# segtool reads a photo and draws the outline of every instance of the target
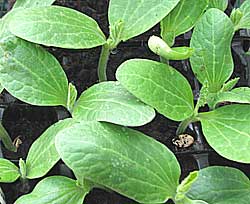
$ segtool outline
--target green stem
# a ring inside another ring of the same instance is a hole
[[[190,123],[196,122],[198,121],[198,117],[197,119],[196,115],[195,115],[191,116],[192,117],[185,119],[187,120],[182,121],[178,127],[177,132],[176,130],[176,135],[179,135],[183,133],[187,128]]]
[[[160,56],[160,62],[166,64],[170,65],[169,64],[169,60],[165,59],[164,57]]]
[[[102,49],[99,61],[98,68],[98,77],[100,82],[105,81],[107,81],[107,76],[106,72],[107,68],[107,64],[109,59],[110,52],[110,48],[109,48],[108,44],[104,44],[102,47]]]

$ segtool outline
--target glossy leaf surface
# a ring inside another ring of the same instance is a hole
[[[195,199],[204,201],[208,204],[234,204],[239,203],[244,204],[248,204],[250,199],[250,183],[248,177],[244,173],[237,169],[229,167],[223,167],[213,166],[215,167],[210,167],[200,170],[198,178],[193,184],[187,196],[191,198],[191,199]]]
[[[127,126],[140,126],[145,124],[151,121],[155,117],[155,113],[154,109],[148,106],[140,101],[121,86],[119,82],[102,82],[91,87],[83,93],[77,102],[72,114],[73,114],[73,117],[81,120],[92,121],[104,121],[122,125]]]
[[[0,159],[0,182],[9,183],[16,181],[20,176],[19,171],[19,170],[11,161],[1,158]]]
[[[90,48],[105,44],[105,37],[98,25],[93,19],[84,14],[69,8],[57,6],[49,6],[51,7],[32,8],[20,10],[13,15],[11,19],[9,27],[11,32],[17,36],[24,39],[38,44],[42,44],[47,46],[51,46],[76,49],[81,48]]]
[[[15,4],[14,3],[14,8],[24,7],[22,8],[38,7],[49,6],[55,2],[55,0],[17,0]]]
[[[196,26],[193,33],[191,41],[191,47],[194,48],[194,53],[190,59],[193,71],[200,82],[203,84],[207,81],[211,92],[217,92],[221,87],[228,79],[231,75],[233,71],[233,64],[231,52],[231,42],[234,32],[234,26],[232,22],[226,14],[221,11],[217,9],[209,9],[203,16]]]
[[[205,10],[208,4],[208,0],[180,0],[180,1],[176,7],[161,21],[161,35],[164,40],[171,46],[174,44],[174,38],[188,31],[194,26]]]
[[[35,105],[47,106],[62,105],[66,107],[68,88],[68,84],[66,76],[58,61],[49,53],[42,48],[26,41],[14,37],[10,37],[1,42],[0,49],[0,81],[7,91],[17,98],[25,102]]]
[[[209,0],[208,9],[211,8],[216,8],[222,10],[220,11],[225,11],[228,5],[228,0]]]
[[[147,104],[153,107],[160,113],[169,118],[173,120],[180,121],[185,119],[189,117],[193,114],[193,96],[191,88],[188,82],[180,73],[170,66],[165,64],[149,60],[139,59],[133,59],[125,62],[119,67],[116,73],[116,77],[121,84],[130,92],[142,101]]]
[[[64,204],[68,203],[77,204],[82,204],[85,196],[87,192],[85,192],[82,188],[78,186],[76,181],[62,176],[54,176],[46,178],[38,183],[33,191],[29,194],[23,196],[18,199],[15,203],[16,204],[35,204],[33,203],[40,204]]]
[[[38,178],[43,176],[58,162],[60,158],[55,147],[55,138],[58,133],[59,132],[63,129],[72,125],[75,122],[71,119],[67,119],[58,122],[47,129],[32,145],[29,151],[26,162],[27,174],[27,178],[31,179]]]
[[[151,28],[162,20],[177,4],[180,0],[125,0],[127,1],[121,0],[110,0],[108,19],[109,17],[109,23],[111,27],[111,31],[115,30],[116,27],[120,24],[121,26],[116,34],[114,32],[110,34],[115,36],[117,38],[121,41],[125,41],[131,38],[143,33]]]
[[[249,150],[250,138],[250,130],[249,126],[250,122],[250,105],[228,105],[219,108],[213,111],[205,113],[201,113],[200,116],[202,127],[203,132],[206,138],[206,139],[213,149],[221,155],[228,159],[240,162],[246,163],[250,163],[250,154]]]
[[[56,147],[63,161],[73,170],[76,175],[80,175],[93,182],[106,187],[128,197],[143,203],[160,203],[165,202],[169,198],[174,196],[177,187],[180,174],[180,168],[175,157],[165,146],[137,131],[108,123],[94,122],[87,122],[83,121],[63,130],[56,136]]]

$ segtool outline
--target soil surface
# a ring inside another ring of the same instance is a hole
[[[15,162],[20,158],[26,158],[29,148],[35,139],[52,124],[58,120],[58,116],[55,108],[51,107],[37,107],[28,105],[14,98],[5,91],[0,98],[0,104],[4,105],[6,109],[3,115],[3,123],[13,140],[19,136],[22,141],[17,153],[10,152],[3,148],[5,158],[10,159]],[[208,161],[210,165],[220,165],[237,167],[250,176],[250,165],[241,164],[224,159],[214,152],[205,141],[201,149],[196,148],[200,146],[195,141],[194,145],[188,148],[178,148],[172,143],[172,139],[175,138],[175,133],[179,123],[170,120],[159,114],[151,123],[137,129],[154,138],[164,144],[175,153],[180,163],[182,170],[182,179],[191,171],[199,168],[194,156],[200,153],[208,154]],[[98,82],[97,73],[97,68],[100,51],[100,47],[86,50],[68,50],[56,48],[48,48],[49,51],[55,55],[63,67],[69,79],[77,88],[79,95],[89,87]],[[117,49],[112,52],[108,65],[108,80],[115,80],[115,72],[118,66],[127,59],[138,58],[143,58],[155,60],[160,60],[147,48],[147,41],[150,35],[159,35],[159,24],[149,31],[142,35],[120,44]],[[87,0],[83,1],[75,0],[59,0],[54,4],[70,7],[82,12],[92,17],[97,21],[104,33],[108,36],[108,23],[107,16],[108,0]],[[131,204],[135,202],[113,192],[109,192],[99,189],[93,189],[85,200],[85,204]],[[30,191],[40,179],[29,181],[28,185],[18,181],[13,184],[1,184],[6,195],[8,204],[12,204],[21,195]],[[235,63],[235,72],[232,78],[237,77],[241,77],[240,85],[249,85],[248,67],[244,62],[239,54],[233,50],[233,55]],[[175,61],[170,64],[180,71],[189,81],[194,91],[194,95],[197,96],[199,86],[194,79],[193,74],[187,61]],[[249,49],[249,44],[247,39],[239,39],[239,32],[235,37],[234,41],[238,42],[238,46],[242,48],[246,51]],[[176,39],[176,45],[189,45],[189,35],[182,35]],[[60,166],[61,162],[50,171],[49,175],[56,175],[61,174]],[[197,133],[189,128],[188,133],[196,139]],[[8,6],[1,9],[11,8],[11,3]],[[195,128],[199,128],[199,124],[195,124]]]

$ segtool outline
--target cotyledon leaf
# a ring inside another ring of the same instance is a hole
[[[187,80],[176,70],[169,65],[149,60],[143,59],[133,59],[125,62],[119,67],[116,73],[116,77],[121,84],[130,92],[142,101],[147,104],[153,107],[160,113],[169,118],[173,120],[180,121],[185,119],[189,117],[193,114],[194,107],[193,106],[193,96],[191,88]]]
[[[241,17],[238,22],[235,26],[235,30],[244,29],[250,29],[250,0],[245,0],[242,5],[241,5],[239,9],[234,10],[234,12],[238,10],[241,12]]]
[[[7,91],[17,98],[25,102],[35,105],[47,106],[62,105],[67,107],[68,83],[67,78],[62,68],[57,60],[49,53],[39,46],[20,39],[13,36],[5,39],[0,45],[0,79],[1,83]]]
[[[194,26],[205,10],[208,4],[208,0],[180,0],[180,1],[176,7],[161,21],[161,36],[171,47],[174,43],[174,41],[175,37],[180,35],[190,30]]]
[[[26,161],[27,178],[31,179],[38,178],[43,176],[57,163],[60,158],[55,147],[55,138],[56,136],[61,130],[74,124],[74,120],[70,118],[58,122],[47,129],[32,145],[28,153],[28,155]]]
[[[109,4],[109,8],[108,15],[111,33],[111,35],[115,35],[115,38],[118,38],[118,41],[125,41],[131,38],[143,33],[151,28],[162,20],[177,4],[180,0],[125,0],[127,1],[121,0],[111,0]],[[117,30],[120,30],[116,34],[111,32],[119,25],[122,26]]]
[[[197,180],[193,183],[191,188],[187,195],[190,199],[198,199],[203,201],[208,204],[234,204],[238,203],[243,204],[249,204],[250,196],[250,182],[247,176],[242,172],[236,168],[226,167],[213,166],[200,170],[198,176]]]
[[[210,92],[215,92],[219,91],[222,85],[228,80],[231,75],[233,71],[233,62],[231,52],[231,42],[234,32],[234,26],[232,22],[226,14],[221,11],[217,9],[211,8],[204,14],[195,27],[194,30],[191,41],[191,47],[194,48],[194,53],[190,59],[193,71],[198,79],[202,84],[207,81],[209,86]]]
[[[92,121],[90,120],[99,121],[104,121],[122,125],[127,126],[140,126],[145,124],[151,121],[155,117],[155,113],[154,109],[145,104],[135,97],[124,88],[120,84],[119,82],[103,82],[95,85],[91,87],[84,92],[78,100],[74,108],[72,113],[73,117],[81,120]]]
[[[20,10],[14,13],[11,17],[9,27],[11,32],[15,35],[28,41],[49,46],[53,46],[57,47],[77,49],[86,48],[90,48],[102,45],[106,42],[105,36],[100,29],[97,23],[91,18],[84,14],[72,9],[64,7],[56,6],[50,6],[48,7],[32,8],[28,8],[24,10]]]
[[[10,161],[2,158],[0,158],[0,182],[9,183],[16,181],[20,176],[19,170],[17,166]]]
[[[55,0],[41,0],[43,1],[39,0],[17,0],[13,7],[13,8],[17,8],[24,7],[22,8],[38,7],[49,6],[55,2]]]
[[[180,168],[174,155],[163,145],[149,137],[137,131],[131,129],[108,123],[102,122],[93,122],[81,121],[81,122],[63,130],[56,136],[56,147],[60,156],[67,165],[73,170],[76,175],[80,175],[93,182],[111,189],[137,201],[143,203],[163,203],[175,195],[178,184],[180,173]]]
[[[34,189],[30,194],[24,195],[17,200],[14,204],[35,204],[33,203],[40,204],[67,204],[65,203],[74,204],[82,204],[85,196],[88,192],[77,184],[77,181],[71,179],[66,177],[60,176],[53,176],[46,178],[39,182]]]
[[[228,159],[240,162],[246,163],[250,163],[250,153],[249,149],[250,145],[250,127],[249,129],[250,121],[250,105],[237,104],[233,105],[229,105],[218,108],[213,111],[204,113],[200,113],[199,116],[202,126],[202,130],[204,134],[207,141],[215,151],[224,157]]]

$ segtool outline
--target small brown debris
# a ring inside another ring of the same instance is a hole
[[[13,144],[17,149],[18,149],[22,143],[22,142],[21,138],[20,140],[21,136],[18,136],[14,139]]]
[[[173,144],[180,148],[185,148],[190,147],[194,142],[194,138],[190,135],[186,134],[182,134],[177,137],[179,138],[175,138],[172,140]]]

